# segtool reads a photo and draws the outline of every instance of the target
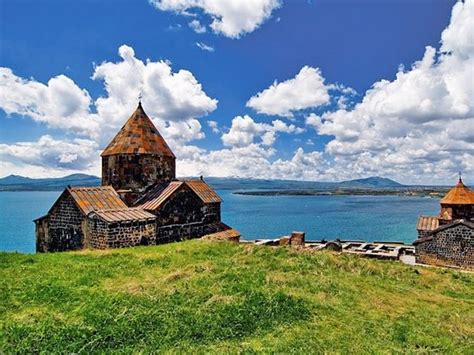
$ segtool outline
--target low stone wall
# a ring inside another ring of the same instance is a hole
[[[160,244],[179,241],[198,238],[210,233],[206,224],[198,222],[196,223],[180,224],[163,226],[157,227],[157,232],[156,243]]]
[[[416,262],[434,265],[447,266],[456,266],[470,268],[474,268],[474,230],[465,225],[461,224],[450,228],[442,230],[420,242],[416,243]]]

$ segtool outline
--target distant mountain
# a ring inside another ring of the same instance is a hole
[[[26,191],[49,190],[53,191],[56,190],[61,190],[69,185],[74,186],[96,186],[100,185],[100,178],[91,175],[81,174],[74,174],[59,178],[43,178],[37,179],[19,176],[17,175],[10,175],[0,179],[0,191]]]
[[[34,179],[17,175],[10,175],[8,176],[0,179],[0,185],[19,185],[31,183],[37,180],[38,179]]]
[[[337,182],[325,182],[282,180],[249,179],[243,178],[222,178],[208,177],[204,180],[209,183],[212,187],[218,190],[325,190],[342,188],[363,189],[372,189],[395,188],[404,187],[404,185],[390,179],[378,177],[372,177],[347,181]],[[36,179],[15,175],[11,175],[0,179],[0,191],[24,191],[47,190],[63,190],[67,185],[76,186],[96,186],[100,185],[100,178],[95,176],[83,174],[73,174],[59,178],[48,178]]]
[[[271,180],[253,179],[231,178],[216,178],[210,177],[204,179],[212,186],[217,189],[244,190],[299,190],[316,189],[320,190],[344,188],[361,189],[399,188],[405,186],[391,179],[379,177],[374,177],[338,182],[324,182],[306,181],[284,180]]]
[[[361,188],[391,188],[402,187],[405,186],[393,180],[387,178],[377,177],[370,177],[368,178],[358,179],[340,182],[339,185],[340,187]]]

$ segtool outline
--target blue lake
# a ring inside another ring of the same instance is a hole
[[[409,243],[416,239],[416,219],[419,214],[437,214],[439,210],[439,200],[421,197],[378,196],[253,196],[235,195],[232,191],[222,189],[219,193],[224,200],[222,208],[222,218],[224,222],[239,230],[246,239],[253,239],[267,237],[275,237],[287,234],[294,230],[305,231],[309,240],[332,239],[358,239],[370,241],[400,241]],[[0,192],[0,251],[35,252],[34,224],[32,220],[45,214],[59,195],[61,191],[37,191],[33,192]]]

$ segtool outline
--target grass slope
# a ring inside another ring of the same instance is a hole
[[[71,353],[176,351],[180,352],[217,352],[253,351],[306,353],[311,352],[404,352],[474,353],[474,276],[470,274],[431,268],[412,267],[393,262],[385,262],[323,252],[298,252],[287,249],[202,241],[196,240],[173,244],[108,251],[85,251],[56,254],[28,255],[0,253],[0,352],[56,352]]]

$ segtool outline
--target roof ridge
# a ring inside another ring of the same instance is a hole
[[[91,190],[95,189],[99,190],[104,189],[113,189],[113,187],[109,185],[106,185],[102,186],[72,186],[68,187],[68,189],[73,190]]]

